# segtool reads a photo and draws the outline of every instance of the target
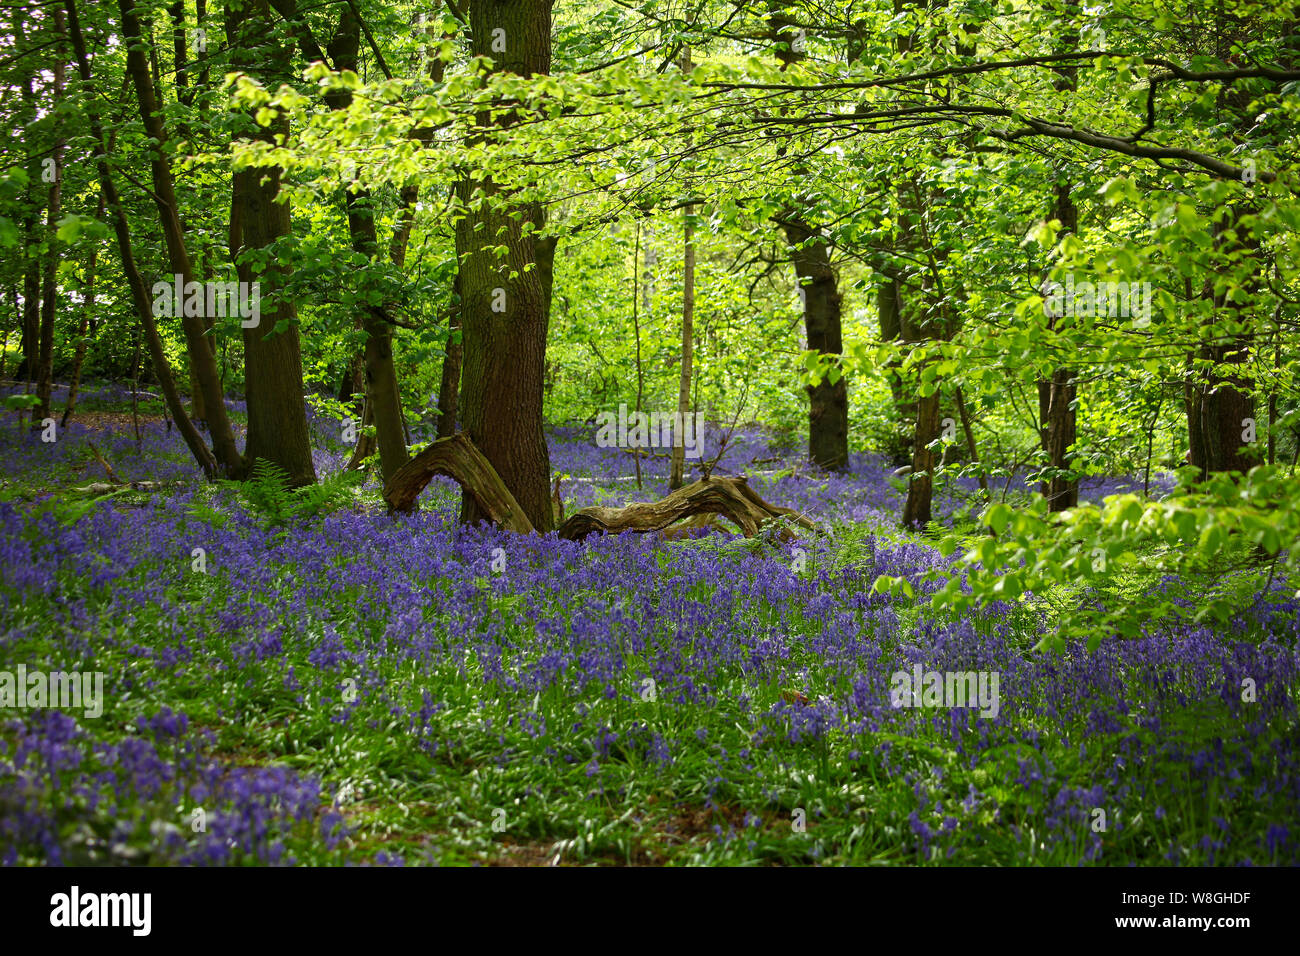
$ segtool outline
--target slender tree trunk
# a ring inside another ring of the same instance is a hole
[[[40,346],[41,260],[29,248],[28,253],[31,257],[26,266],[23,278],[23,308],[20,340],[21,360],[15,374],[16,379],[27,381],[29,385],[33,385],[39,363]]]
[[[184,285],[194,281],[194,273],[180,220],[173,175],[163,147],[168,141],[157,96],[144,51],[141,27],[135,12],[135,0],[119,0],[119,8],[127,49],[127,68],[134,86],[140,114],[147,135],[156,141],[150,160],[153,193],[173,275],[181,275]],[[185,314],[187,310],[173,303],[185,334],[189,358],[199,391],[203,394],[203,412],[213,444],[213,456],[230,477],[243,475],[243,465],[225,406],[215,357],[203,316]]]
[[[364,348],[353,353],[349,359],[341,379],[340,386],[337,397],[340,403],[352,405],[354,411],[359,414],[364,401],[365,383],[365,361]],[[355,324],[358,329],[362,328],[362,323],[358,317]]]
[[[0,380],[4,380],[7,368],[7,350],[10,332],[7,320],[3,327],[3,334],[0,338]],[[14,307],[14,314],[21,326],[21,308],[18,301],[18,294],[16,286],[10,288],[11,297]]]
[[[635,343],[635,358],[637,378],[637,389],[635,406],[638,421],[642,408],[644,389],[644,374],[642,356],[641,332],[638,311],[638,275],[640,254],[641,224],[638,219],[636,226],[636,234],[633,264],[632,315]],[[637,453],[634,457],[635,472],[638,490],[642,488],[643,484],[641,461],[641,456]]]
[[[898,465],[911,461],[914,432],[905,425],[913,419],[914,403],[910,403],[904,389],[898,361],[892,359],[884,370],[890,389],[896,414],[886,450],[892,463]],[[877,302],[879,328],[882,342],[898,341],[902,336],[902,280],[896,276],[887,276],[878,291]]]
[[[685,245],[683,263],[683,303],[681,333],[681,356],[678,401],[679,425],[674,430],[669,487],[674,490],[683,486],[685,460],[684,433],[686,421],[691,409],[691,387],[693,367],[694,335],[694,299],[695,253],[692,228],[688,220],[694,213],[696,206],[687,206],[685,213],[688,221],[684,227]]]
[[[153,303],[138,267],[131,246],[128,220],[112,179],[103,130],[99,117],[95,97],[85,99],[93,150],[104,200],[112,216],[123,267],[133,304],[140,318],[160,389],[185,442],[207,476],[214,477],[218,472],[218,463],[185,412],[169,366],[152,312]],[[91,73],[88,56],[77,13],[76,0],[64,0],[68,18],[67,24],[82,84],[89,91],[91,87]]]
[[[23,218],[23,234],[25,239],[23,281],[23,305],[20,328],[20,361],[14,378],[27,382],[27,392],[31,391],[39,364],[40,346],[40,308],[41,264],[46,253],[41,252],[44,240],[39,222],[40,203],[37,198],[43,165],[34,144],[28,143],[29,160],[28,164],[29,182],[26,207]],[[31,73],[24,70],[19,86],[23,107],[20,120],[27,129],[36,121],[38,113]],[[23,4],[15,4],[13,9],[14,48],[20,53],[26,53],[25,27],[24,18],[27,11]]]
[[[399,386],[393,356],[393,332],[385,308],[366,304],[358,318],[367,337],[363,353],[366,391],[366,409],[363,419],[368,416],[373,423],[379,452],[382,478],[386,483],[409,459]],[[369,190],[347,190],[345,195],[352,249],[375,263],[381,255],[375,221],[374,199]],[[361,24],[350,6],[340,10],[340,23],[327,49],[337,71],[358,71]],[[332,110],[347,109],[352,101],[351,90],[340,90],[327,93],[326,100]],[[358,446],[369,443],[369,438],[358,439]]]
[[[453,305],[448,317],[448,336],[442,369],[438,401],[439,415],[437,433],[438,438],[450,437],[455,434],[458,414],[458,407],[463,354],[460,294],[460,279],[458,274],[454,286],[454,293],[457,300]]]
[[[43,291],[40,326],[39,358],[36,393],[39,403],[33,415],[33,425],[52,416],[51,394],[53,383],[53,356],[54,332],[58,297],[57,268],[60,258],[55,251],[57,223],[60,217],[64,151],[65,145],[63,138],[56,135],[52,153],[54,176],[48,192],[46,232],[48,245],[43,272]],[[52,66],[54,108],[58,108],[63,98],[65,79],[63,40],[65,32],[63,12],[56,7],[53,11],[54,29],[59,38],[54,50],[54,58]]]
[[[97,245],[91,251],[87,268],[87,279],[77,336],[73,368],[70,381],[68,398],[61,421],[61,427],[66,428],[75,407],[79,392],[82,372],[89,342],[88,335],[89,323],[94,311],[96,289],[95,287],[99,250]],[[95,220],[102,220],[105,213],[105,199],[101,189],[95,216]]]
[[[1038,383],[1040,417],[1042,428],[1042,444],[1049,466],[1054,469],[1064,469],[1069,467],[1069,450],[1076,440],[1076,411],[1074,407],[1077,391],[1071,370],[1062,368],[1055,371],[1050,379]],[[1058,513],[1078,505],[1078,482],[1057,474],[1042,483],[1042,494],[1047,498],[1049,511]]]
[[[955,398],[967,443],[969,453],[972,461],[977,467],[977,476],[980,487],[986,499],[991,501],[991,497],[986,472],[980,460],[967,405],[961,387],[956,387],[955,392]]]

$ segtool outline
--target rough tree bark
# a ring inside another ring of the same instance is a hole
[[[465,494],[474,500],[479,511],[486,519],[506,529],[520,533],[530,533],[535,529],[523,509],[489,462],[467,437],[463,434],[437,440],[401,467],[385,484],[384,497],[393,512],[406,512],[412,510],[419,495],[436,474],[451,477],[461,486]]]
[[[808,349],[838,358],[842,353],[842,300],[826,242],[815,235],[807,225],[798,219],[787,219],[783,225],[800,285]],[[809,458],[815,465],[828,470],[842,469],[848,462],[848,401],[846,381],[842,376],[833,383],[824,376],[819,383],[806,388],[809,398]]]
[[[793,510],[768,503],[749,487],[745,477],[707,477],[675,491],[658,502],[636,503],[623,508],[591,507],[580,510],[563,523],[559,535],[573,541],[595,533],[616,534],[628,531],[643,533],[666,530],[684,518],[702,515],[721,515],[736,524],[747,538],[756,535],[766,523],[785,518],[804,528],[815,529],[814,522]],[[485,457],[463,433],[449,438],[439,439],[407,463],[386,485],[383,494],[392,512],[408,511],[435,474],[448,476],[460,484],[465,494],[473,498],[483,515],[505,529],[525,534],[535,530],[522,508]]]
[[[291,215],[288,203],[279,201],[281,169],[275,166],[246,168],[235,173],[232,236],[243,260],[236,265],[241,282],[259,282],[263,305],[259,325],[243,329],[248,427],[244,458],[249,466],[259,458],[273,463],[285,472],[292,487],[316,482],[307,424],[296,304],[277,295],[287,276],[285,267],[273,262],[255,269],[248,257],[291,233]],[[279,42],[271,21],[267,0],[243,0],[240,7],[227,9],[227,34],[233,47],[233,65],[253,77],[269,78],[273,83],[290,75],[290,48]],[[282,111],[266,125],[240,137],[273,144],[277,136],[288,137],[290,120]]]
[[[489,177],[471,177],[458,184],[458,198],[467,211],[456,227],[456,246],[460,267],[464,360],[461,400],[465,432],[491,463],[539,532],[553,528],[550,488],[549,453],[543,433],[543,391],[548,318],[543,283],[537,269],[536,239],[523,223],[541,224],[543,211],[535,204],[512,205]],[[523,3],[506,0],[475,0],[469,7],[473,55],[492,58],[493,70],[526,77],[550,71],[551,0]],[[507,127],[515,121],[510,113],[494,119],[484,112],[477,118],[482,137],[491,135],[493,125]],[[460,520],[471,523],[486,517],[472,495],[464,495]],[[507,247],[504,261],[491,252],[499,244]],[[483,190],[480,198],[472,198],[476,189]]]
[[[745,477],[719,477],[709,476],[677,489],[658,502],[636,503],[623,508],[593,507],[584,508],[570,517],[559,530],[560,537],[575,541],[594,533],[617,534],[627,531],[645,533],[664,530],[686,517],[705,514],[716,514],[727,518],[737,525],[746,537],[754,537],[768,521],[786,518],[809,530],[816,527],[808,518],[791,509],[769,504],[750,488]]]
[[[1247,422],[1255,417],[1254,382],[1249,367],[1253,338],[1250,330],[1244,327],[1246,312],[1240,305],[1228,301],[1223,293],[1216,294],[1211,279],[1205,282],[1203,295],[1212,302],[1220,324],[1226,314],[1243,325],[1242,330],[1231,335],[1211,334],[1196,354],[1197,361],[1185,389],[1190,454],[1188,463],[1200,469],[1202,480],[1215,472],[1246,471],[1259,462],[1242,436]],[[1225,249],[1227,226],[1219,225],[1215,230],[1216,242],[1224,252],[1251,255],[1257,251],[1253,243],[1236,242],[1236,250]],[[1239,235],[1245,230],[1237,222],[1249,210],[1236,210],[1231,230]],[[1208,324],[1217,322],[1213,314]]]
[[[1047,501],[1050,512],[1063,512],[1078,505],[1078,481],[1060,474],[1069,467],[1069,452],[1077,437],[1076,386],[1074,371],[1065,366],[1054,370],[1050,378],[1038,381],[1040,440],[1047,459],[1047,465],[1055,473],[1042,483],[1041,490]],[[1078,209],[1073,199],[1068,171],[1060,171],[1054,189],[1053,217],[1061,222],[1060,236],[1078,233]],[[1064,66],[1057,68],[1053,85],[1056,92],[1071,93],[1077,89],[1077,67]],[[1066,46],[1077,48],[1080,36],[1076,32],[1065,37]],[[1049,330],[1063,317],[1048,317]]]
[[[791,256],[799,286],[808,349],[837,358],[842,354],[842,297],[838,290],[836,274],[830,263],[829,246],[794,208],[788,208],[776,218],[791,249]],[[846,466],[848,459],[848,401],[846,380],[841,376],[833,383],[827,378],[806,388],[809,399],[809,460],[822,469],[837,470]],[[773,39],[779,43],[776,54],[784,70],[805,57],[794,24],[777,3],[769,3]],[[794,174],[797,178],[806,172],[803,166],[795,166]],[[785,154],[782,146],[777,155]]]

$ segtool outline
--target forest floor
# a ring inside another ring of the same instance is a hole
[[[897,531],[902,491],[881,458],[856,454],[845,474],[825,475],[800,464],[798,449],[753,426],[733,437],[718,473],[764,472],[752,484],[770,502],[804,511],[826,531],[789,540],[715,533],[677,542],[631,535],[572,542],[457,526],[458,489],[436,480],[412,517],[388,518],[373,477],[360,486],[337,477],[346,455],[336,420],[312,414],[320,488],[307,494],[202,482],[156,403],[142,403],[139,442],[129,403],[111,389],[88,392],[82,413],[51,444],[5,415],[0,430],[0,852],[3,863],[622,864],[1300,864],[1299,600],[1260,602],[1247,587],[1227,628],[1163,621],[1134,638],[1043,653],[1034,647],[1080,595],[1025,596],[958,619],[931,611],[929,571],[955,571],[927,537]],[[566,510],[662,496],[663,468],[637,490],[628,454],[595,446],[589,429],[554,428],[551,455]],[[897,674],[971,674],[983,696],[972,707],[924,697],[914,706],[894,706]],[[84,700],[9,700],[21,668],[28,678],[61,672],[87,676]],[[90,443],[122,479],[180,482],[166,493],[78,494],[77,488],[106,477]],[[941,483],[935,513],[947,515],[974,499],[973,480]],[[872,593],[878,574],[907,578],[916,597]],[[1087,480],[1083,495],[1096,499],[1133,483],[1121,477]],[[1259,690],[1250,702],[1239,692],[1245,677]],[[1122,578],[1103,598],[1124,601]]]

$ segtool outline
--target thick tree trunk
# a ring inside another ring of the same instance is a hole
[[[919,399],[909,487],[901,522],[906,529],[922,530],[932,519],[932,494],[935,459],[934,452],[927,446],[939,436],[941,394],[937,391],[931,395]]]
[[[1232,302],[1222,293],[1216,294],[1212,276],[1203,287],[1202,296],[1212,301],[1213,311],[1207,324],[1206,339],[1197,352],[1186,391],[1187,400],[1190,463],[1200,469],[1202,480],[1215,472],[1245,472],[1260,462],[1259,450],[1246,438],[1253,429],[1256,440],[1264,429],[1255,420],[1254,381],[1250,366],[1256,335],[1249,323],[1253,303]],[[1252,296],[1259,283],[1259,244],[1241,220],[1257,214],[1251,204],[1234,208],[1229,217],[1216,223],[1213,232],[1217,252],[1231,262],[1253,263],[1256,271],[1245,279],[1246,292]],[[1238,113],[1240,131],[1244,133],[1254,121],[1251,107],[1255,93],[1235,88],[1225,93],[1228,104]],[[1294,39],[1287,56],[1295,57]]]
[[[1068,452],[1076,439],[1076,411],[1074,405],[1077,390],[1071,369],[1057,369],[1050,380],[1038,382],[1040,420],[1042,425],[1041,441],[1049,466],[1054,469],[1066,469],[1069,464]],[[1042,483],[1041,490],[1048,502],[1049,511],[1058,513],[1078,505],[1078,481],[1055,475]]]
[[[803,311],[808,349],[838,358],[842,353],[842,300],[830,260],[828,244],[791,208],[775,219],[782,226],[796,271]],[[848,405],[846,381],[841,376],[833,383],[827,377],[806,389],[809,397],[809,459],[821,469],[836,470],[846,467],[848,458]],[[769,2],[769,20],[772,26],[772,39],[778,43],[776,53],[784,71],[792,64],[805,58],[794,25],[778,2]],[[801,164],[793,170],[796,179],[807,172]],[[785,155],[783,146],[777,155]]]
[[[1186,386],[1190,463],[1200,469],[1203,480],[1213,472],[1246,471],[1258,463],[1243,436],[1249,422],[1254,420],[1253,379],[1248,370],[1251,342],[1249,334],[1241,334],[1227,343],[1203,345],[1197,354],[1201,361],[1219,366],[1217,370],[1207,369]]]
[[[791,252],[801,292],[808,348],[837,359],[842,353],[842,297],[838,291],[836,275],[831,265],[827,243],[816,236],[804,222],[788,217],[782,223]],[[845,379],[841,377],[833,383],[827,377],[807,389],[810,401],[809,416],[809,458],[815,465],[828,470],[842,469],[848,462],[848,399]]]
[[[534,203],[511,209],[491,179],[461,181],[457,194],[469,213],[456,224],[456,248],[460,264],[464,361],[461,403],[466,434],[492,465],[538,532],[553,528],[548,450],[543,432],[543,386],[548,319],[545,288],[536,268],[536,238],[522,227],[524,222],[540,225],[543,211]],[[550,71],[551,0],[523,3],[512,0],[477,0],[469,6],[473,55],[492,57],[495,71],[527,76]],[[487,517],[471,494],[463,496],[461,520],[470,523]],[[486,130],[494,121],[486,112],[479,115],[479,125]],[[470,201],[475,188],[482,188],[486,201]],[[502,244],[508,251],[503,261],[491,251]],[[501,126],[514,122],[508,114],[494,119]]]
[[[316,482],[307,425],[296,304],[290,300],[274,300],[287,277],[285,268],[273,262],[256,272],[247,261],[237,266],[241,282],[259,282],[262,306],[259,324],[243,329],[248,426],[245,459],[249,466],[259,458],[274,463],[288,475],[292,487]],[[280,167],[254,167],[238,171],[234,177],[234,201],[240,250],[260,250],[291,233],[290,205],[276,201],[280,191]],[[233,47],[235,65],[252,75],[286,76],[290,70],[290,49],[278,43],[266,0],[244,0],[241,7],[228,11],[228,36]],[[273,144],[277,136],[289,136],[289,117],[282,113],[247,137]]]

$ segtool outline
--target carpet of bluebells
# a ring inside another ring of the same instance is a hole
[[[721,531],[679,541],[631,535],[574,542],[457,526],[458,489],[435,480],[413,516],[389,519],[372,480],[325,513],[284,524],[269,522],[231,484],[204,484],[166,423],[106,428],[74,421],[50,444],[6,416],[0,433],[0,670],[97,671],[106,675],[103,716],[53,708],[0,710],[0,859],[6,864],[692,864],[1300,864],[1299,601],[1249,602],[1227,630],[1166,623],[1136,639],[1035,652],[1047,615],[1069,611],[1030,597],[950,620],[928,609],[926,571],[953,568],[926,539],[896,530],[902,495],[885,461],[857,454],[845,473],[827,477],[798,464],[798,448],[751,426],[732,436],[716,471],[747,474],[766,500],[805,511],[827,534],[746,539]],[[594,426],[553,429],[550,452],[566,509],[657,498],[667,491],[660,462],[639,489],[628,454],[594,446]],[[891,707],[891,673],[924,670],[997,672],[1001,705],[993,718],[967,707]],[[105,479],[88,442],[125,478],[168,482],[163,492],[120,494],[92,505],[75,487]],[[319,475],[337,472],[346,458],[337,420],[312,412]],[[973,491],[965,479],[941,484],[935,513],[954,511]],[[878,574],[907,577],[916,598],[871,592]],[[1114,494],[1125,482],[1092,479],[1083,497]],[[86,397],[118,405],[122,395],[105,388]]]

